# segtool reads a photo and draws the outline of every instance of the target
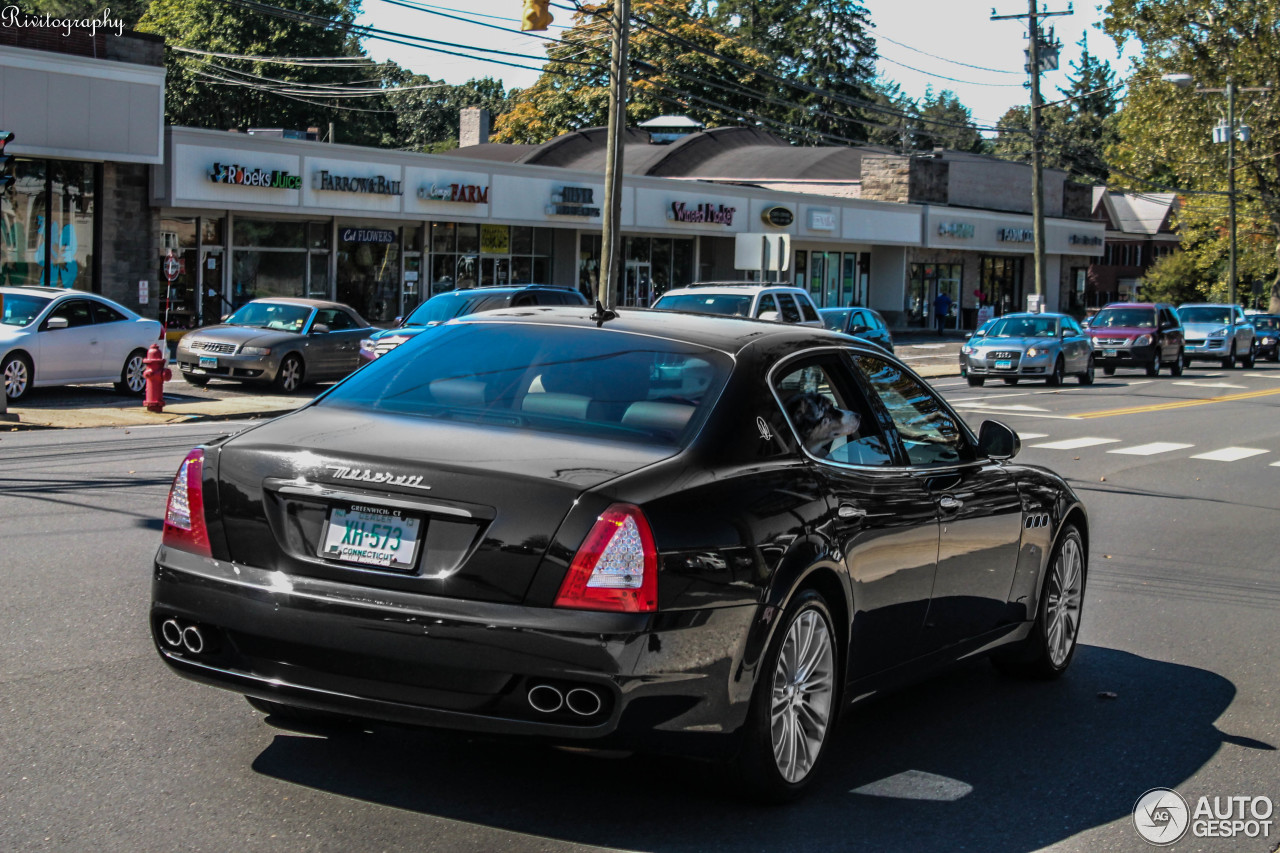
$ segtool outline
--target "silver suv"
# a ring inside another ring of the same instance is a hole
[[[800,287],[731,282],[696,284],[667,291],[653,305],[653,309],[749,318],[824,327],[809,293]]]
[[[1245,316],[1241,306],[1215,303],[1193,303],[1179,306],[1177,312],[1184,329],[1185,346],[1184,351],[1186,361],[1201,360],[1218,360],[1223,368],[1233,368],[1237,360],[1245,368],[1252,368],[1256,361],[1258,345],[1255,329]]]

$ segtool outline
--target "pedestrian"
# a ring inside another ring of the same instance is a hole
[[[936,322],[936,327],[939,335],[944,334],[945,323],[946,319],[950,312],[952,301],[946,292],[940,292],[933,303]]]

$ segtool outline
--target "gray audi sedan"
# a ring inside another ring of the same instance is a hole
[[[269,383],[278,391],[292,392],[307,382],[341,379],[363,363],[359,355],[360,342],[373,328],[353,309],[341,303],[302,298],[273,298],[250,301],[220,324],[195,330],[180,338],[176,357],[183,378],[192,385],[203,386],[213,379]]]
[[[981,335],[975,334],[962,348],[960,358],[962,370],[970,386],[982,386],[988,378],[1002,378],[1006,384],[1016,384],[1021,379],[1043,379],[1051,386],[1060,386],[1067,374],[1077,375],[1080,384],[1093,384],[1095,368],[1091,342],[1077,322],[1069,315],[1048,313],[1020,313],[1005,315],[997,320]]]

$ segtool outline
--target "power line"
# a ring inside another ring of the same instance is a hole
[[[928,52],[877,33],[874,38],[878,41],[886,41],[890,43],[922,55],[945,62],[973,69],[987,72],[1022,76],[1025,72],[984,67],[950,59]]]

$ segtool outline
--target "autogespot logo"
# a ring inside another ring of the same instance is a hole
[[[1186,801],[1175,791],[1165,788],[1154,788],[1143,794],[1135,803],[1133,814],[1134,825],[1139,834],[1148,842],[1158,846],[1166,846],[1177,842],[1186,834],[1189,824],[1189,810]]]

